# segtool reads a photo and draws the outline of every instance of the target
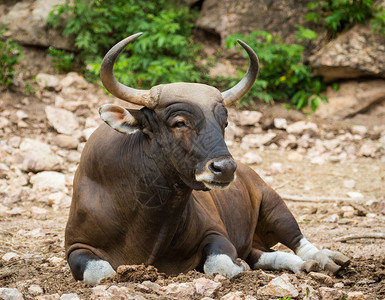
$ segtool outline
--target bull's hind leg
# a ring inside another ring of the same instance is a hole
[[[334,273],[338,272],[340,268],[349,265],[350,259],[338,252],[331,251],[326,249],[320,250],[311,243],[303,236],[295,219],[279,195],[267,186],[264,191],[260,209],[260,213],[254,239],[253,247],[255,250],[250,254],[248,262],[253,268],[289,269],[295,272],[299,272],[303,270],[310,271],[316,267],[314,261],[318,263],[320,267]],[[295,255],[281,252],[262,252],[267,249],[279,242],[280,242],[294,251]]]
[[[111,265],[106,261],[101,259],[90,251],[86,249],[79,249],[71,252],[68,258],[68,263],[75,280],[80,280],[92,285],[98,284],[103,279],[111,276],[115,274],[115,272]]]
[[[228,278],[231,278],[238,274],[251,268],[243,261],[237,257],[237,253],[235,248],[228,239],[220,235],[214,234],[207,237],[204,241],[205,245],[203,249],[204,263],[203,267],[204,273],[211,275],[218,274],[222,275]]]

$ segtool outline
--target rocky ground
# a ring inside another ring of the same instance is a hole
[[[230,150],[236,158],[248,164],[282,195],[296,217],[304,233],[319,247],[340,251],[353,259],[351,265],[336,275],[324,273],[296,274],[258,270],[245,272],[230,280],[218,276],[212,277],[194,271],[174,277],[167,276],[150,267],[136,266],[121,268],[115,277],[94,288],[74,281],[64,258],[64,229],[70,205],[72,180],[85,142],[101,121],[96,112],[100,105],[118,101],[106,95],[103,90],[88,83],[76,73],[65,75],[51,75],[40,73],[32,86],[33,92],[26,95],[26,85],[0,91],[0,299],[147,299],[277,299],[285,296],[298,299],[385,299],[385,243],[385,130],[383,108],[368,117],[341,122],[306,117],[300,113],[260,104],[251,111],[231,109],[226,137]],[[277,245],[276,249],[288,251],[283,245]]]

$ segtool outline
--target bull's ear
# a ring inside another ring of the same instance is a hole
[[[140,126],[138,122],[132,115],[128,110],[118,105],[111,104],[107,104],[99,107],[99,113],[102,119],[111,127],[117,131],[123,133],[130,134],[134,133],[139,130],[140,130]]]

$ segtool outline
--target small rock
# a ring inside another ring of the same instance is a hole
[[[39,191],[49,190],[52,192],[67,192],[67,189],[65,185],[65,175],[61,173],[52,171],[45,171],[43,172],[38,173],[35,175],[31,176],[30,182],[33,184],[33,188],[38,190]]]
[[[351,179],[347,179],[343,181],[343,186],[346,188],[350,189],[354,188],[356,182],[354,181],[356,180]]]
[[[17,289],[13,288],[0,288],[0,299],[9,300],[23,300],[24,298],[23,296]]]
[[[63,261],[64,263],[64,259],[59,257],[54,256],[54,257],[49,258],[48,260],[51,264],[56,265],[58,265],[62,263]]]
[[[219,282],[228,280],[229,279],[224,276],[220,274],[217,274],[216,276],[215,274],[214,281]]]
[[[0,117],[0,129],[3,128],[4,128],[8,127],[10,123],[8,119],[3,117]]]
[[[320,295],[322,300],[343,300],[344,298],[344,293],[343,291],[332,288],[326,287],[320,287],[319,290]]]
[[[341,213],[343,218],[352,218],[354,216],[355,212],[354,208],[351,206],[342,206],[341,209]]]
[[[54,293],[56,294],[44,295],[35,297],[35,300],[58,300],[60,299],[60,295],[58,293]]]
[[[35,284],[31,285],[28,289],[28,293],[32,295],[33,296],[43,295],[42,294],[44,293],[43,289],[38,285]]]
[[[79,142],[79,141],[76,137],[62,134],[58,134],[60,135],[56,135],[53,140],[56,145],[62,148],[69,149],[77,149]]]
[[[194,295],[195,291],[195,287],[194,287],[192,282],[187,282],[189,283],[173,283],[166,286],[162,287],[160,291],[165,294],[171,297],[176,297],[181,299],[184,298]]]
[[[281,174],[285,172],[285,168],[283,167],[282,163],[277,162],[273,162],[271,165],[270,169],[271,169],[272,174]]]
[[[9,252],[7,253],[2,256],[2,260],[7,261],[12,261],[20,259],[20,255],[17,254],[13,252]]]
[[[249,151],[250,152],[246,152],[241,158],[241,161],[246,164],[260,164],[264,161],[263,160],[257,153]]]
[[[295,151],[291,151],[287,156],[288,160],[293,161],[302,161],[304,156],[299,153]]]
[[[287,120],[283,118],[274,118],[274,126],[279,129],[286,129],[287,127]]]
[[[348,292],[347,294],[347,298],[345,299],[350,300],[365,300],[366,298],[363,292],[355,291],[351,292]]]
[[[236,119],[234,120],[237,125],[244,126],[252,126],[257,124],[260,120],[263,114],[257,111],[242,111],[238,113]]]
[[[340,282],[336,283],[335,283],[333,287],[338,289],[342,289],[344,287],[344,283]]]
[[[10,138],[9,137],[8,144],[9,145],[14,148],[18,148],[21,142],[21,137],[19,136],[14,136]]]
[[[79,296],[75,293],[70,293],[68,294],[63,294],[60,296],[60,300],[80,300]]]
[[[220,300],[245,300],[245,297],[243,293],[239,291],[235,291],[237,292],[231,292],[227,294],[220,298]]]
[[[330,286],[333,284],[333,279],[329,276],[325,274],[316,272],[310,272],[309,275],[311,277],[315,280],[319,282],[323,283]]]
[[[323,219],[324,222],[331,223],[338,223],[339,219],[339,218],[338,214],[333,214]]]
[[[155,291],[153,292],[158,292],[161,288],[162,287],[158,284],[147,280],[148,281],[143,281],[141,284],[150,290]]]
[[[43,143],[39,141],[30,139],[24,139],[20,145],[20,152],[22,163],[21,168],[25,171],[39,172],[42,171],[55,171],[61,169],[62,160],[52,152],[48,144]]]
[[[349,197],[353,199],[362,199],[364,198],[363,194],[362,194],[358,192],[349,192],[347,193],[348,197]]]
[[[66,208],[70,207],[71,203],[71,197],[64,193],[59,191],[51,194],[48,197],[48,204],[53,206],[54,210],[57,210],[62,208]]]
[[[322,165],[326,163],[326,159],[322,156],[317,156],[313,158],[312,158],[310,162],[313,164]]]
[[[58,88],[59,84],[59,80],[56,76],[48,74],[42,73],[40,73],[36,75],[36,81],[40,88],[41,89],[43,90],[44,89],[54,90]]]
[[[353,134],[358,134],[362,136],[364,136],[367,132],[368,131],[366,127],[362,125],[355,125],[353,126],[352,126],[351,130]]]
[[[66,76],[65,78],[60,81],[60,87],[63,89],[71,87],[74,87],[80,89],[86,89],[88,86],[88,82],[81,76],[78,73],[74,72],[69,72]]]
[[[372,141],[371,141],[363,144],[359,150],[359,155],[367,157],[373,157],[378,148]]]
[[[35,238],[44,237],[46,235],[45,231],[41,228],[37,228],[28,232],[24,233],[25,236]]]
[[[16,113],[17,118],[21,120],[26,119],[28,118],[28,114],[25,112],[21,110],[17,110]]]
[[[293,134],[301,134],[305,131],[311,131],[316,132],[318,131],[318,127],[315,123],[302,121],[298,121],[287,126],[287,132]]]
[[[46,106],[45,110],[47,118],[50,124],[54,127],[57,132],[68,135],[72,135],[79,127],[79,124],[74,114],[71,112],[67,110],[50,106]]]
[[[260,134],[249,134],[244,136],[242,140],[241,148],[246,149],[253,147],[256,148],[260,147],[267,144],[273,140],[276,136],[276,133],[270,132],[272,133]]]
[[[209,279],[203,278],[198,278],[193,281],[196,291],[199,295],[207,296],[211,296],[221,285],[221,283],[220,282],[216,282]]]
[[[283,295],[287,297],[296,297],[300,294],[299,293],[295,286],[290,282],[290,277],[286,274],[284,274],[280,276],[273,279],[265,286],[264,286],[257,291],[257,295],[260,296],[270,296],[279,297]]]
[[[48,212],[46,209],[34,206],[32,207],[31,208],[32,218],[35,219],[41,220],[45,220],[47,218]]]
[[[93,128],[100,127],[98,126],[102,123],[101,121],[99,122],[94,119],[95,118],[87,117],[85,122],[85,126],[83,127],[88,128]]]
[[[94,127],[90,128],[87,128],[83,130],[82,135],[87,141],[89,138],[92,134],[97,128],[98,127]]]

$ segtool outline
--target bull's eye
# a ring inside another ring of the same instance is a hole
[[[187,124],[183,121],[178,121],[174,123],[174,127],[179,128],[187,127]]]

